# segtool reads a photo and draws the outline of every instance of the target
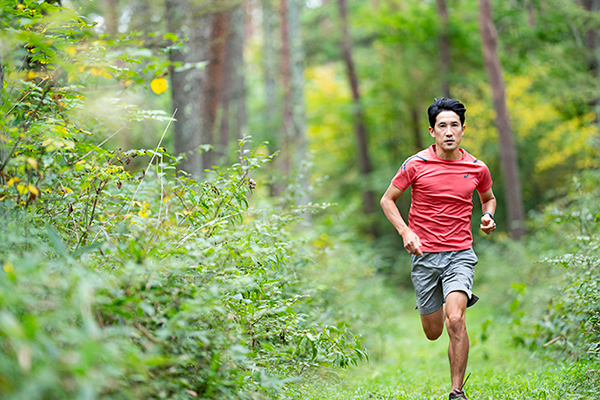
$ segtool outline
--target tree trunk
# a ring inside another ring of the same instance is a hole
[[[513,138],[505,96],[505,87],[502,74],[502,69],[497,50],[497,33],[492,18],[490,0],[479,0],[480,12],[480,29],[482,40],[482,49],[485,66],[493,93],[493,98],[496,115],[496,124],[499,136],[501,163],[508,216],[509,230],[515,240],[519,240],[525,235],[525,219],[516,147]]]
[[[359,159],[358,160],[359,170],[363,180],[363,210],[366,215],[371,214],[375,212],[375,204],[373,191],[368,188],[370,180],[369,176],[372,171],[371,162],[369,157],[367,133],[365,123],[361,102],[358,80],[352,55],[352,48],[351,39],[348,28],[348,14],[346,0],[338,0],[342,26],[342,35],[341,48],[353,97],[354,109],[354,125],[358,148]]]
[[[220,97],[222,90],[222,82],[225,66],[225,54],[227,38],[229,18],[229,13],[224,11],[213,14],[211,18],[211,30],[209,42],[208,57],[209,64],[206,68],[206,80],[203,90],[204,105],[203,116],[203,132],[205,139],[205,144],[209,144],[214,145],[216,142],[214,132],[217,119],[217,112],[220,101]],[[204,155],[203,164],[203,169],[210,169],[214,164],[214,151],[209,151]]]
[[[147,33],[153,30],[153,27],[149,23],[152,19],[152,11],[148,0],[134,0],[129,2],[131,5],[132,14],[131,19],[129,31],[133,31]]]
[[[281,50],[281,68],[282,84],[284,93],[283,104],[283,139],[281,144],[282,152],[280,156],[281,171],[286,178],[290,174],[291,162],[290,158],[291,148],[290,144],[291,140],[293,125],[292,112],[291,63],[289,41],[288,6],[289,0],[281,0],[280,7]]]
[[[263,17],[262,22],[263,49],[262,60],[262,64],[264,76],[265,92],[265,103],[264,124],[267,131],[270,132],[275,129],[274,122],[276,108],[276,90],[275,77],[276,73],[275,60],[275,48],[273,43],[275,31],[275,25],[273,17],[273,0],[262,0]]]
[[[7,132],[0,132],[5,135],[0,135],[0,165],[3,165],[6,158],[8,156],[6,148],[6,144],[4,136],[7,136]],[[4,89],[4,72],[2,62],[2,44],[0,41],[0,110],[3,105],[2,87]],[[2,176],[0,176],[0,183],[4,184],[6,179]]]
[[[200,145],[207,139],[202,136],[202,125],[201,114],[204,107],[204,100],[202,96],[205,71],[199,67],[199,64],[207,59],[208,37],[210,30],[210,20],[205,11],[193,6],[189,0],[166,0],[166,7],[167,29],[181,38],[188,36],[189,41],[185,43],[182,50],[172,49],[170,55],[170,62],[180,64],[187,68],[178,71],[173,65],[170,67],[172,102],[173,109],[177,109],[176,121],[173,125],[174,132],[175,152],[184,156],[177,168],[191,174],[195,179],[200,179],[202,175],[202,155],[199,150]]]
[[[600,38],[597,29],[589,29],[586,33],[586,46],[588,50],[588,71],[596,78],[600,78]],[[600,0],[584,0],[583,3],[585,10],[592,14],[597,14],[600,9]],[[591,104],[595,111],[596,117],[596,124],[600,133],[600,99],[596,98]],[[599,140],[600,142],[600,135]]]
[[[420,110],[416,102],[412,102],[410,105],[410,109],[413,128],[413,134],[414,134],[416,150],[421,151],[424,147],[424,145],[421,133],[420,120]]]
[[[221,120],[219,124],[219,136],[218,147],[215,154],[221,158],[220,163],[228,163],[228,149],[230,138],[231,123],[230,106],[232,99],[234,72],[235,65],[234,42],[235,38],[234,31],[235,27],[233,25],[235,16],[233,11],[231,16],[227,34],[223,76],[222,80],[220,97],[221,101]]]
[[[288,17],[290,58],[291,88],[292,133],[293,153],[291,157],[293,170],[299,170],[305,160],[306,154],[306,138],[305,134],[306,126],[303,71],[304,71],[304,54],[302,46],[301,18],[300,17],[301,11],[300,0],[288,0]]]
[[[115,38],[118,34],[119,13],[118,6],[119,0],[103,0],[102,4],[104,11],[104,21],[106,32],[110,38]]]
[[[536,24],[536,20],[534,7],[532,1],[533,0],[528,0],[526,4],[527,11],[528,15],[528,25],[532,28],[534,28]]]
[[[232,90],[230,102],[230,121],[235,119],[235,136],[238,140],[248,136],[246,97],[245,77],[244,44],[246,40],[245,34],[247,33],[245,26],[246,21],[245,16],[245,11],[243,7],[239,7],[231,14],[231,24],[232,30],[230,40],[230,47],[232,54],[231,58],[232,62]]]
[[[449,32],[449,20],[446,0],[437,0],[437,4],[441,25],[440,29],[439,42],[441,65],[441,85],[443,96],[447,98],[451,98],[450,91],[450,72],[451,54],[450,50],[451,46]]]

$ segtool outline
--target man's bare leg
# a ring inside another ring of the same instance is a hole
[[[434,312],[429,314],[421,315],[421,320],[424,332],[429,340],[435,340],[439,338],[443,332],[445,316],[444,312],[444,308],[442,305],[438,310]]]
[[[446,315],[445,320],[449,338],[449,347],[448,352],[450,367],[452,385],[452,389],[461,388],[463,382],[468,359],[469,343],[465,322],[465,314],[468,298],[465,292],[460,291],[456,291],[448,294],[446,298],[445,311]]]

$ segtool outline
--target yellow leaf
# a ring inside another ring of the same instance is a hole
[[[26,186],[22,184],[18,184],[17,187],[18,192],[22,195],[26,193],[27,189],[27,187]]]
[[[38,165],[36,160],[32,158],[27,158],[27,162],[33,169],[38,170]]]
[[[9,180],[7,184],[9,187],[15,184],[16,183],[20,182],[20,178],[16,177],[14,177]]]
[[[3,268],[5,272],[10,273],[14,271],[14,265],[12,263],[8,262],[4,265],[4,267]]]
[[[157,78],[151,81],[151,88],[154,93],[156,94],[160,94],[166,91],[168,87],[168,84],[165,78]]]
[[[76,55],[76,51],[75,47],[69,46],[65,48],[65,51],[69,56],[74,57]]]
[[[29,192],[33,194],[34,196],[38,196],[39,195],[39,191],[34,185],[30,184],[29,183],[28,188]]]

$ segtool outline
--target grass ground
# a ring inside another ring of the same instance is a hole
[[[317,400],[406,399],[447,399],[450,383],[447,355],[448,338],[446,333],[435,342],[428,341],[422,331],[411,288],[399,290],[387,287],[379,277],[358,280],[353,290],[348,291],[347,296],[351,297],[355,312],[363,316],[363,337],[370,354],[370,360],[343,371],[329,372],[305,381],[291,393],[292,398]],[[585,377],[590,368],[578,370],[578,365],[569,360],[555,361],[546,349],[534,352],[514,341],[523,330],[517,325],[521,318],[509,308],[519,296],[512,282],[519,283],[525,270],[516,263],[501,270],[494,269],[481,273],[475,289],[481,300],[467,312],[467,326],[471,346],[467,374],[472,373],[465,388],[470,399],[590,399],[585,389],[572,389],[578,385],[598,385],[598,377]]]

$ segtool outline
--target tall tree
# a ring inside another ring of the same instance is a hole
[[[588,51],[588,67],[589,71],[593,76],[595,78],[600,78],[600,39],[599,28],[594,26],[586,30],[586,47]],[[600,11],[600,0],[584,0],[582,1],[584,9],[592,16]],[[596,115],[596,124],[600,133],[600,99],[594,99],[592,104]]]
[[[424,147],[424,145],[421,133],[421,127],[420,123],[421,117],[421,108],[417,101],[411,101],[409,106],[410,108],[410,115],[412,123],[413,133],[415,140],[415,147],[417,151],[421,151]]]
[[[501,166],[503,174],[504,191],[507,205],[509,230],[514,240],[519,240],[525,235],[525,217],[516,146],[513,137],[505,95],[505,86],[502,74],[502,68],[498,54],[497,45],[497,32],[493,21],[490,0],[479,0],[480,31],[482,40],[482,50],[486,70],[493,94],[493,101],[496,114],[495,120],[498,131],[500,147]]]
[[[151,5],[149,0],[132,0],[128,2],[131,8],[131,20],[129,24],[130,29],[128,30],[142,32],[146,33],[154,30],[156,28],[147,22],[152,21],[153,14]]]
[[[273,17],[274,9],[273,0],[262,0],[262,33],[263,39],[262,64],[264,77],[265,93],[265,111],[264,115],[266,128],[268,132],[274,129],[274,120],[276,108],[276,87],[275,78],[276,74],[275,57],[275,46],[273,42],[275,37],[275,22]]]
[[[299,171],[306,157],[306,125],[303,71],[304,73],[304,55],[302,43],[301,20],[301,6],[302,0],[288,0],[287,12],[289,41],[291,89],[291,120],[292,124],[291,129],[293,152],[290,156],[292,165],[295,171]],[[307,171],[303,171],[304,176]]]
[[[172,107],[177,110],[176,121],[173,126],[175,147],[176,153],[184,156],[178,168],[189,173],[195,178],[200,178],[202,174],[202,155],[200,151],[200,145],[206,142],[206,137],[202,136],[202,121],[201,117],[204,106],[204,99],[202,95],[202,88],[205,78],[205,72],[202,68],[203,62],[207,59],[208,39],[210,32],[210,16],[205,8],[199,6],[188,0],[165,0],[166,9],[167,29],[181,38],[188,38],[180,49],[172,49],[169,55],[172,64],[170,68],[172,103]]]
[[[292,91],[291,82],[292,80],[291,73],[290,39],[288,17],[288,4],[290,0],[281,0],[279,9],[280,17],[281,45],[280,51],[282,84],[283,90],[283,139],[282,144],[283,150],[280,156],[281,170],[285,176],[289,176],[291,165],[291,141],[293,125],[292,114]]]
[[[368,149],[368,140],[364,114],[361,102],[358,79],[352,53],[352,43],[348,27],[348,12],[346,0],[338,0],[339,9],[341,20],[342,36],[341,45],[342,55],[346,66],[347,76],[350,84],[354,106],[354,128],[358,146],[358,161],[359,171],[363,179],[364,184],[362,189],[363,205],[363,212],[368,215],[374,213],[375,209],[374,192],[368,187],[369,177],[372,171],[372,167]]]
[[[217,150],[216,154],[221,157],[221,163],[227,162],[227,150],[232,137],[240,139],[247,135],[247,122],[245,97],[246,95],[244,75],[244,58],[243,54],[245,41],[244,34],[244,9],[239,5],[230,12],[228,28],[226,34],[223,77],[222,79],[220,100],[221,104],[221,117]]]
[[[230,120],[230,105],[232,98],[233,75],[235,66],[234,43],[232,42],[234,36],[233,17],[233,11],[228,26],[225,46],[224,67],[220,94],[221,108],[218,145],[216,149],[216,156],[220,157],[224,160],[227,154],[227,150],[230,139],[230,131],[231,127]]]
[[[2,92],[4,87],[4,72],[2,62],[2,44],[0,41],[0,108],[4,103]],[[5,142],[4,135],[0,135],[0,164],[1,166],[4,162],[7,156],[5,146]],[[0,175],[0,182],[4,183],[4,178]]]
[[[442,92],[445,97],[450,98],[450,72],[451,54],[450,50],[451,46],[449,31],[449,20],[446,0],[437,0],[437,6],[441,24],[439,36],[439,47],[441,66],[441,82]]]
[[[232,43],[232,47],[234,68],[232,83],[233,87],[232,94],[232,99],[234,102],[234,107],[236,126],[235,132],[238,140],[248,136],[249,132],[248,129],[246,95],[245,69],[244,48],[247,38],[248,31],[245,27],[247,23],[244,7],[238,7],[232,14],[233,35],[231,39]]]
[[[119,14],[118,3],[120,2],[117,0],[103,0],[102,2],[104,17],[104,21],[106,32],[110,37],[114,37],[118,34]]]
[[[211,30],[209,38],[207,60],[209,63],[206,68],[206,80],[203,89],[204,106],[202,123],[204,136],[206,142],[212,144],[217,142],[215,139],[215,127],[217,120],[217,113],[220,102],[220,97],[222,93],[222,83],[225,70],[225,61],[229,19],[229,11],[217,12],[211,16]],[[214,165],[214,152],[210,151],[205,154],[203,161],[203,168],[208,169]]]

